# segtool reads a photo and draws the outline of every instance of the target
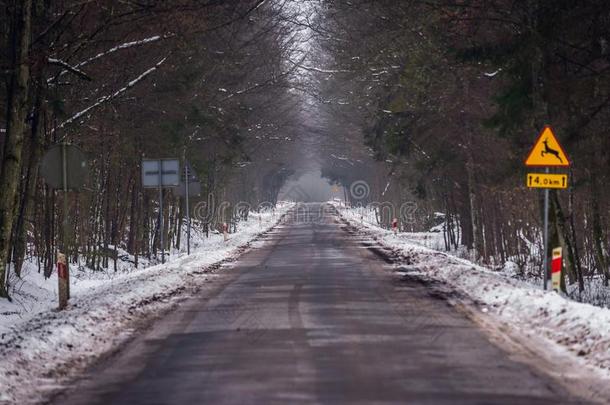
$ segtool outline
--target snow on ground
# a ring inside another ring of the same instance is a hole
[[[573,364],[585,366],[603,379],[610,378],[610,309],[576,302],[563,297],[552,291],[543,291],[540,287],[512,278],[507,274],[493,271],[476,265],[469,261],[422,246],[421,238],[410,239],[410,234],[394,233],[362,220],[359,212],[354,209],[345,209],[335,204],[342,216],[348,223],[379,243],[394,250],[408,264],[398,269],[404,273],[441,282],[451,287],[478,307],[482,312],[526,336],[533,336],[545,339],[547,350],[568,356]]]
[[[518,238],[527,248],[528,253],[508,258],[503,262],[493,257],[487,257],[487,266],[503,273],[513,278],[525,281],[536,286],[542,285],[542,280],[540,276],[541,260],[541,241],[530,240],[525,234],[521,233]],[[473,252],[463,245],[457,247],[450,245],[447,250],[444,232],[446,225],[444,220],[445,214],[436,211],[434,216],[438,225],[431,227],[428,231],[420,232],[401,232],[399,237],[412,243],[435,250],[444,252],[452,256],[473,261]],[[568,296],[577,301],[592,304],[597,306],[610,308],[610,287],[606,286],[602,276],[596,273],[584,276],[584,290],[580,292],[577,281],[567,286]],[[342,210],[343,215],[367,227],[378,228],[375,211],[370,207],[354,207],[346,209],[340,200],[331,202]],[[461,234],[459,227],[456,222],[453,226],[454,235]]]
[[[100,272],[84,271],[71,277],[71,299],[67,311],[57,311],[57,280],[56,273],[46,281],[30,263],[20,284],[15,286],[12,303],[0,299],[0,403],[23,404],[39,402],[52,390],[102,354],[109,352],[127,339],[141,320],[168,309],[181,298],[180,293],[215,276],[203,271],[237,255],[261,233],[271,229],[292,204],[280,204],[274,212],[251,213],[249,221],[239,223],[237,232],[230,235],[230,240],[225,243],[221,234],[212,234],[187,256],[183,254],[172,255],[166,264],[155,265],[144,269]]]

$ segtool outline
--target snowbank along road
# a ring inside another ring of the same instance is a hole
[[[92,368],[82,380],[53,400],[58,404],[140,404],[351,403],[468,404],[528,404],[587,403],[570,394],[557,382],[494,345],[472,321],[447,303],[442,294],[416,280],[395,274],[389,258],[344,230],[345,226],[333,212],[318,218],[318,205],[308,205],[308,215],[291,219],[266,235],[269,243],[247,253],[222,274],[223,281],[182,304],[178,309],[159,321],[115,356]]]

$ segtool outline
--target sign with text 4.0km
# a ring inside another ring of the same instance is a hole
[[[557,174],[535,173],[527,173],[527,186],[530,188],[544,188],[563,189],[567,188],[568,178],[567,174]]]

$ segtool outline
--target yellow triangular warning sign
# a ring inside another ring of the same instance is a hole
[[[570,162],[566,154],[554,134],[550,126],[546,126],[543,130],[525,162],[525,166],[570,166]]]

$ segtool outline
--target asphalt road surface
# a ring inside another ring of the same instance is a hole
[[[319,221],[290,221],[267,235],[264,246],[249,252],[228,268],[206,289],[157,322],[115,356],[94,367],[80,383],[53,401],[58,404],[279,404],[310,403],[381,404],[392,403],[425,404],[541,404],[578,403],[553,381],[492,344],[472,322],[419,282],[397,277],[385,261],[348,233],[336,218],[331,216]]]

